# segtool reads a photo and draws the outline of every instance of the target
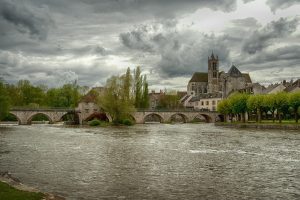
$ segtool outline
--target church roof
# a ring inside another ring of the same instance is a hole
[[[249,74],[247,73],[242,73],[242,75],[245,79],[247,83],[252,83],[252,81]]]
[[[242,73],[233,65],[232,65],[228,72],[228,75],[233,76],[242,76]]]
[[[195,72],[189,82],[208,82],[208,73],[202,72]]]

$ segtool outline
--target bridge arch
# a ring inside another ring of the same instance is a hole
[[[201,122],[201,118],[202,119],[207,123],[209,123],[213,121],[211,117],[207,114],[202,113],[198,113],[194,116],[193,117],[192,121],[198,122],[197,121]]]
[[[38,115],[42,115],[48,118],[49,122],[49,124],[53,124],[54,123],[54,119],[50,118],[52,117],[47,114],[49,113],[41,112],[37,112],[32,114],[28,117],[27,122],[27,124],[31,124],[32,123],[32,119],[36,116]]]
[[[217,115],[216,116],[215,121],[218,122],[225,122],[225,116],[221,114]]]
[[[9,114],[13,115],[17,120],[19,125],[23,124],[22,123],[22,122],[18,115],[10,111]]]
[[[170,117],[169,121],[172,122],[181,122],[186,123],[188,122],[188,118],[185,114],[181,113],[174,113],[176,114],[172,114]],[[180,121],[181,120],[183,121]]]
[[[60,121],[74,122],[75,124],[79,124],[79,114],[76,112],[68,112],[64,114],[60,117],[59,121],[62,122]]]
[[[104,112],[95,112],[93,113],[92,113],[83,120],[86,122],[87,122],[94,119],[99,119],[97,120],[109,122],[110,120],[110,116],[108,116],[108,114]]]
[[[164,119],[160,114],[156,113],[148,113],[150,114],[146,114],[143,119],[143,121],[144,123],[149,122],[156,122],[163,123],[164,121]]]

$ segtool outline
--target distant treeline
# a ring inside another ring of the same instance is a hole
[[[256,121],[260,123],[263,118],[267,119],[271,118],[273,121],[277,120],[281,123],[282,119],[291,119],[293,116],[297,123],[298,121],[300,110],[300,92],[288,93],[284,92],[280,92],[275,94],[255,95],[251,95],[239,93],[235,94],[231,96],[227,99],[222,100],[218,105],[218,112],[224,114],[226,119],[234,117],[239,121],[245,122],[245,115],[247,112],[250,119],[254,116]]]
[[[79,93],[80,88],[77,84],[66,84],[61,87],[48,89],[46,86],[35,86],[27,80],[21,80],[16,84],[8,84],[1,80],[0,81],[0,117],[4,117],[8,111],[9,107],[25,107],[29,108],[48,107],[65,107],[72,108],[76,107],[81,96],[80,91]]]

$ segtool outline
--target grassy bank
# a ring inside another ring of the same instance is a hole
[[[42,193],[38,192],[39,193],[33,192],[23,191],[16,189],[13,187],[4,182],[0,182],[0,199],[7,200],[40,200],[46,196]]]
[[[244,123],[240,122],[219,122],[215,123],[216,126],[220,126],[236,128],[247,128],[266,129],[270,129],[289,130],[300,130],[300,123],[297,123],[289,121],[282,122],[282,123],[270,121],[266,121],[266,122],[259,123],[255,122],[248,122]]]

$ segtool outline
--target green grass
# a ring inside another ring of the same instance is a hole
[[[230,124],[253,124],[264,125],[262,124],[269,125],[300,125],[300,122],[296,123],[295,120],[282,120],[282,121],[280,124],[279,121],[274,121],[273,123],[273,120],[262,120],[261,123],[254,121],[248,121],[244,123],[240,121],[230,122],[219,122],[217,123]]]
[[[41,200],[44,196],[44,194],[42,193],[37,193],[33,192],[23,191],[16,189],[9,185],[5,183],[1,182],[0,183],[0,199],[3,200]]]

